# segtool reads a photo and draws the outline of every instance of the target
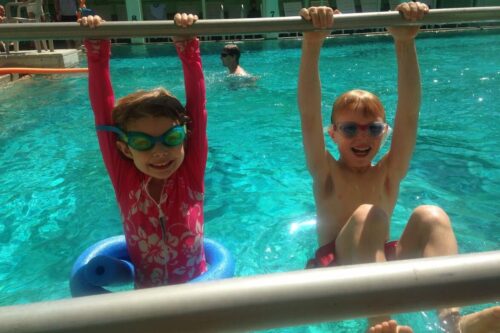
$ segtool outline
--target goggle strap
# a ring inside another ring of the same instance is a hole
[[[387,126],[387,130],[384,135],[382,139],[381,147],[384,146],[387,140],[392,133],[393,132],[392,128],[388,123]]]
[[[387,137],[391,135],[393,131],[392,127],[388,124],[387,123],[387,128],[386,135]]]
[[[118,127],[106,125],[98,125],[95,127],[97,131],[104,131],[113,132],[117,134],[120,138],[121,139],[126,142],[127,140],[127,135],[120,129]]]

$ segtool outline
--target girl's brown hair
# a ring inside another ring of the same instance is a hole
[[[183,125],[187,123],[189,119],[185,109],[178,99],[173,96],[170,92],[163,88],[158,88],[148,91],[141,90],[128,95],[118,100],[117,104],[112,111],[112,118],[115,125],[126,132],[127,126],[131,121],[146,117],[167,117],[179,121]]]
[[[386,117],[384,108],[379,98],[375,95],[367,91],[356,89],[347,92],[338,97],[334,103],[331,118],[332,125],[335,123],[335,115],[341,112],[361,112],[365,116],[379,116],[383,118],[384,122],[386,121]]]

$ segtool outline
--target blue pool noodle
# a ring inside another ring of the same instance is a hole
[[[97,286],[101,286],[120,285],[129,283],[134,280],[134,267],[130,261],[120,259],[106,255],[100,255],[91,259],[87,264],[84,271],[86,280],[91,284]]]
[[[223,246],[221,244],[210,239],[204,238],[204,247],[206,259],[207,263],[209,267],[205,273],[189,281],[192,282],[198,282],[222,279],[225,278],[233,277],[235,269],[235,262],[230,252]]]

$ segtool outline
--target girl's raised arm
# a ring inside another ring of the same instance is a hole
[[[186,97],[186,109],[191,122],[188,125],[189,132],[186,150],[185,162],[187,163],[190,169],[190,174],[195,178],[195,182],[200,186],[199,190],[203,191],[203,179],[207,157],[208,148],[206,132],[207,117],[205,84],[198,39],[193,36],[185,37],[173,37],[174,42],[183,67]],[[198,18],[196,15],[177,13],[174,18],[175,23],[179,26],[187,28],[196,22]]]
[[[114,93],[112,88],[109,61],[111,52],[111,45],[109,40],[85,40],[85,46],[87,51],[88,69],[88,84],[89,96],[95,119],[95,125],[112,125],[112,111],[114,107]],[[116,140],[115,134],[110,132],[98,131],[97,135],[102,155],[108,172],[115,188],[117,187],[118,177],[116,165],[122,161],[115,144]],[[96,28],[104,22],[98,15],[82,17],[78,20],[81,26],[92,28]]]

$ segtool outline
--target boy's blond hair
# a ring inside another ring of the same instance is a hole
[[[356,113],[361,112],[365,117],[372,116],[378,116],[382,117],[384,122],[386,121],[386,117],[384,108],[379,98],[370,92],[364,90],[356,89],[344,93],[338,97],[334,103],[331,116],[331,120],[332,124],[335,124],[335,116],[342,112],[354,112]]]

